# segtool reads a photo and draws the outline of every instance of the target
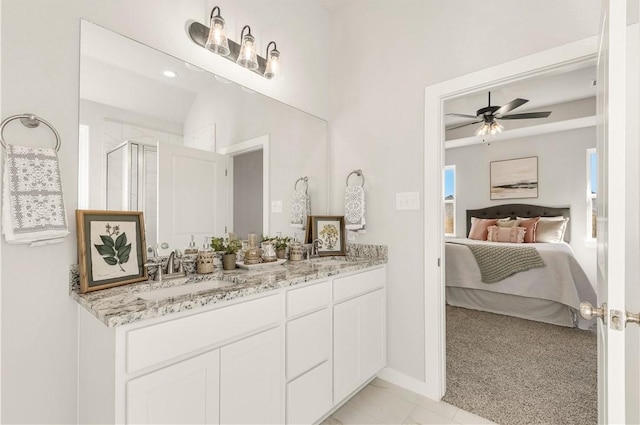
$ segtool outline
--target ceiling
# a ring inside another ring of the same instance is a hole
[[[491,106],[502,106],[517,98],[526,99],[530,101],[511,112],[513,114],[542,111],[552,111],[548,118],[513,120],[503,120],[499,122],[505,127],[505,133],[493,139],[517,137],[551,131],[559,131],[563,126],[563,121],[569,125],[570,120],[595,115],[595,102],[596,90],[595,83],[597,70],[595,64],[586,64],[580,68],[551,73],[495,87],[487,88],[446,101],[444,105],[445,114],[452,113],[475,115],[477,110],[488,106],[488,92],[491,91]],[[451,147],[479,143],[484,139],[473,136],[481,124],[477,123],[446,132],[447,146]],[[473,122],[473,119],[445,115],[444,122],[446,127]],[[521,130],[531,129],[520,136],[516,136],[517,132],[509,133],[509,130]],[[543,126],[552,122],[553,126]]]
[[[596,78],[596,67],[593,65],[568,72],[546,75],[517,82],[502,86],[491,88],[491,105],[501,106],[517,98],[528,99],[527,103],[512,112],[517,113],[541,111],[548,106],[594,97],[597,89],[592,85]],[[488,90],[483,90],[465,96],[447,101],[444,106],[445,113],[457,113],[475,115],[478,109],[488,106]],[[449,126],[458,123],[463,123],[472,120],[456,117],[445,117],[445,124]],[[534,125],[542,120],[533,119],[527,121]]]

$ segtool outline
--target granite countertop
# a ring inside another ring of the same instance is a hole
[[[281,265],[265,266],[256,270],[237,269],[229,271],[215,270],[210,274],[191,274],[186,277],[161,282],[148,281],[81,294],[77,284],[77,277],[72,274],[70,296],[108,327],[120,326],[173,313],[189,310],[259,294],[316,280],[359,270],[387,263],[387,246],[371,245],[347,244],[347,257],[325,257],[311,261],[287,262]],[[146,292],[206,281],[222,281],[229,283],[217,288],[202,290],[181,295],[149,300],[142,299],[138,295]]]

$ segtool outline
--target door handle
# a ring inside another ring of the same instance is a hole
[[[606,317],[607,308],[606,303],[602,303],[602,307],[598,308],[594,307],[590,302],[581,302],[580,307],[580,313],[581,317],[587,320],[590,320],[595,317],[601,318],[606,325]]]
[[[580,316],[587,320],[590,320],[595,317],[601,318],[606,325],[606,313],[607,307],[606,303],[603,303],[601,308],[595,308],[590,302],[582,302],[580,305]],[[630,323],[640,325],[640,313],[631,313],[626,311],[624,315],[625,319],[625,327]],[[622,312],[615,310],[611,310],[613,322],[616,326],[614,328],[618,330],[622,330],[618,321]]]
[[[630,323],[634,323],[638,325],[640,325],[640,314],[638,313],[630,313],[627,311],[625,315],[625,326]]]

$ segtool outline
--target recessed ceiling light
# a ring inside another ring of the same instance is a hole
[[[163,75],[169,78],[176,78],[178,74],[173,71],[169,70],[165,70],[164,72],[163,70]]]

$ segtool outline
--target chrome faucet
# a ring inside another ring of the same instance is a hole
[[[312,241],[310,249],[310,258],[314,258],[319,257],[319,250],[323,245],[323,241],[320,239],[316,239]]]

